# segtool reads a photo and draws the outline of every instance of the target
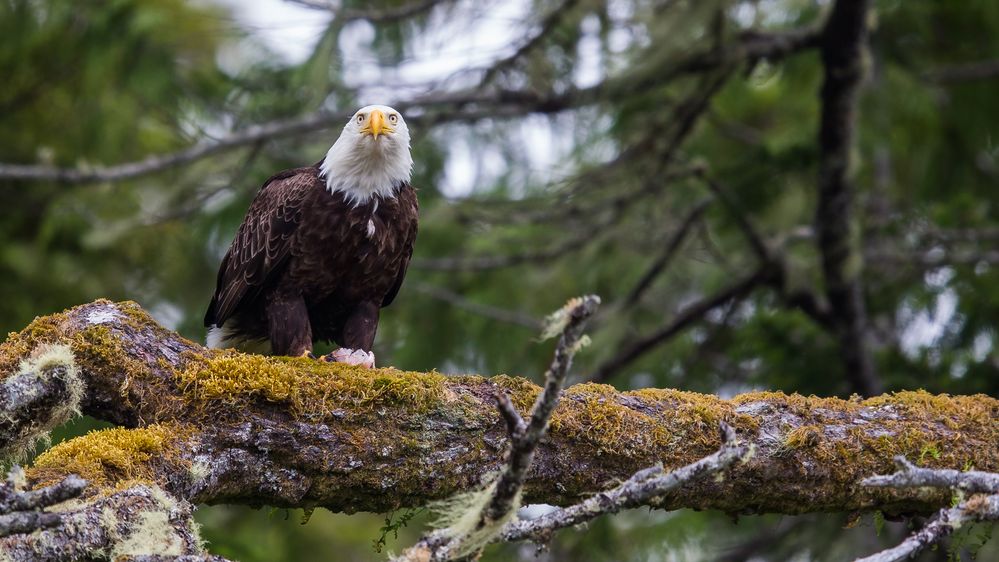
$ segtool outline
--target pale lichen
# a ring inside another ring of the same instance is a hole
[[[497,478],[495,474],[487,477],[488,484],[475,491],[457,494],[444,500],[432,503],[430,507],[436,516],[432,523],[441,535],[446,537],[454,543],[449,549],[449,555],[455,559],[459,559],[477,553],[497,536],[504,525],[515,517],[521,501],[521,495],[519,491],[512,502],[512,508],[499,519],[492,521],[483,521],[483,514],[495,493]]]
[[[5,380],[5,384],[17,389],[17,402],[26,405],[40,399],[43,392],[52,392],[52,404],[45,400],[44,408],[30,414],[31,418],[27,420],[10,418],[10,412],[4,424],[12,426],[4,436],[5,445],[1,453],[6,460],[20,460],[40,442],[47,442],[51,430],[80,414],[81,401],[85,392],[85,387],[69,346],[57,344],[47,344],[37,348],[26,358],[21,360],[16,374]],[[20,415],[29,415],[28,411]]]

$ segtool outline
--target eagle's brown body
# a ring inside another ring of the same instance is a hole
[[[311,351],[315,340],[334,341],[342,347],[370,351],[375,336],[380,308],[391,304],[402,285],[417,234],[418,207],[415,189],[407,182],[399,184],[392,197],[375,197],[356,205],[346,202],[342,193],[329,191],[318,166],[287,170],[270,178],[257,194],[220,267],[216,292],[206,314],[204,325],[224,329],[226,340],[243,342],[268,341],[274,355],[301,355]]]

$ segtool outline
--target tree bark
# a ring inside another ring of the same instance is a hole
[[[868,396],[883,393],[883,383],[877,374],[869,343],[867,314],[862,281],[863,256],[858,239],[854,209],[855,188],[851,180],[851,151],[854,143],[858,91],[864,75],[863,57],[868,35],[867,21],[870,4],[869,0],[838,0],[834,5],[822,33],[820,49],[824,72],[824,79],[820,95],[821,111],[819,138],[820,159],[817,206],[815,223],[827,294],[833,321],[839,340],[846,378],[855,392]]]
[[[497,389],[505,390],[523,415],[539,393],[537,385],[512,377],[446,376],[385,369],[369,370],[302,359],[264,357],[206,349],[159,326],[135,304],[99,301],[37,320],[0,346],[0,367],[11,373],[1,384],[8,395],[33,373],[16,370],[21,361],[57,343],[70,346],[76,363],[69,367],[85,384],[79,408],[85,413],[132,429],[108,429],[58,445],[39,457],[27,475],[34,484],[52,483],[74,472],[91,482],[91,495],[134,481],[156,483],[175,497],[194,503],[237,503],[282,506],[322,506],[338,512],[379,511],[421,504],[478,486],[483,476],[500,468],[508,436],[494,399]],[[660,462],[669,470],[712,454],[720,445],[716,424],[723,420],[756,449],[754,456],[720,481],[700,482],[657,499],[657,507],[715,509],[733,513],[794,513],[875,509],[894,512],[931,512],[950,501],[947,492],[861,488],[861,478],[891,471],[893,455],[903,454],[929,467],[999,469],[999,401],[986,396],[954,397],[912,391],[860,401],[758,392],[723,400],[713,396],[659,389],[619,392],[605,385],[583,384],[568,388],[551,421],[551,432],[539,446],[524,488],[524,501],[569,504]],[[66,385],[53,381],[50,392],[35,392],[24,403],[50,404]],[[24,431],[2,431],[0,445],[9,450],[23,446]]]

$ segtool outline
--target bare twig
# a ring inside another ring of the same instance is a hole
[[[646,505],[655,505],[656,498],[688,483],[719,473],[743,459],[751,452],[751,446],[737,441],[733,429],[722,421],[721,427],[722,445],[718,452],[668,473],[659,465],[642,470],[615,488],[595,494],[578,504],[565,508],[559,508],[536,519],[516,521],[506,524],[498,538],[508,542],[529,539],[538,542],[547,542],[554,531],[584,523],[606,514],[613,514],[625,509]]]
[[[415,291],[440,301],[445,302],[470,313],[501,322],[522,326],[534,330],[540,329],[542,325],[541,321],[528,314],[519,311],[506,309],[478,302],[467,298],[456,292],[444,287],[414,281],[406,283],[408,288]]]
[[[630,308],[638,302],[654,281],[665,269],[669,264],[693,227],[701,218],[711,203],[711,200],[706,200],[697,204],[688,214],[666,242],[663,252],[649,267],[629,293],[623,304],[623,308]]]
[[[742,230],[747,240],[762,264],[772,262],[773,258],[771,249],[750,219],[730,193],[715,179],[707,171],[702,170],[699,176],[708,188],[723,204],[735,221],[737,226]]]
[[[330,11],[334,13],[339,21],[346,22],[362,20],[374,23],[390,23],[418,15],[432,9],[439,4],[454,0],[423,0],[406,3],[399,6],[380,9],[369,9],[361,10],[341,9],[342,2],[331,0],[286,0],[292,3],[311,8]]]
[[[894,459],[899,471],[891,475],[881,475],[868,478],[862,481],[863,486],[897,488],[920,487],[948,488],[972,494],[981,492],[993,495],[976,495],[960,502],[957,506],[940,510],[936,516],[920,530],[912,534],[897,546],[859,560],[857,562],[894,562],[908,559],[938,542],[966,523],[982,521],[999,521],[999,474],[974,471],[963,472],[949,469],[929,469],[917,467],[900,455]]]
[[[993,59],[966,63],[943,67],[936,68],[924,74],[925,78],[931,81],[942,83],[950,83],[991,79],[999,76],[999,59]]]
[[[26,483],[24,474],[20,467],[15,466],[10,472],[6,481],[0,485],[0,537],[21,533],[28,533],[41,529],[54,527],[62,523],[60,514],[42,511],[46,508],[79,496],[87,486],[87,482],[75,474],[53,485],[30,491],[24,491],[23,487]]]
[[[702,319],[710,311],[732,300],[746,295],[755,288],[768,282],[773,274],[769,267],[761,267],[749,275],[728,286],[715,294],[697,301],[678,313],[672,321],[655,332],[633,342],[616,355],[599,366],[593,373],[592,380],[599,382],[605,382],[620,372],[620,370],[656,347],[668,341]]]
[[[846,378],[857,393],[869,396],[881,393],[884,386],[876,373],[867,336],[867,316],[861,281],[862,254],[856,246],[852,233],[854,189],[849,178],[850,152],[853,143],[857,92],[863,77],[863,53],[867,40],[867,20],[870,0],[849,1],[838,0],[834,5],[822,34],[821,51],[825,77],[821,92],[820,165],[818,184],[818,202],[815,221],[827,293],[839,340]]]
[[[896,488],[907,487],[920,487],[924,486],[942,488],[949,488],[970,493],[982,493],[995,494],[999,493],[999,474],[979,471],[961,471],[950,469],[929,469],[916,466],[900,455],[893,458],[898,471],[891,475],[879,475],[870,477],[862,481],[863,486]]]
[[[512,438],[519,438],[524,432],[527,426],[523,419],[513,405],[508,395],[503,392],[498,392],[496,396],[497,398],[497,405],[507,425],[508,433]]]
[[[534,404],[529,421],[525,424],[504,393],[498,396],[498,406],[508,426],[511,446],[505,467],[491,489],[491,496],[478,514],[478,520],[474,527],[452,536],[453,529],[445,529],[427,535],[413,547],[407,550],[399,560],[454,560],[472,557],[498,534],[502,525],[512,517],[519,506],[521,491],[536,448],[547,429],[550,417],[557,404],[575,353],[581,345],[586,321],[596,312],[601,299],[592,295],[570,300],[563,308],[550,317],[544,336],[558,334],[559,338],[552,362],[545,374],[545,384]],[[478,536],[485,529],[489,536]]]

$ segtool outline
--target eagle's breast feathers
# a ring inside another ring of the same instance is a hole
[[[415,190],[408,182],[399,184],[391,193],[374,195],[361,204],[341,192],[329,190],[318,166],[283,171],[267,180],[253,201],[220,267],[216,292],[205,318],[206,326],[221,328],[239,309],[258,308],[256,316],[262,316],[268,293],[299,293],[306,300],[318,339],[334,339],[322,326],[336,320],[328,318],[353,302],[374,301],[380,306],[388,306],[399,291],[413,250],[417,229],[418,206]],[[253,319],[241,318],[241,325]]]

